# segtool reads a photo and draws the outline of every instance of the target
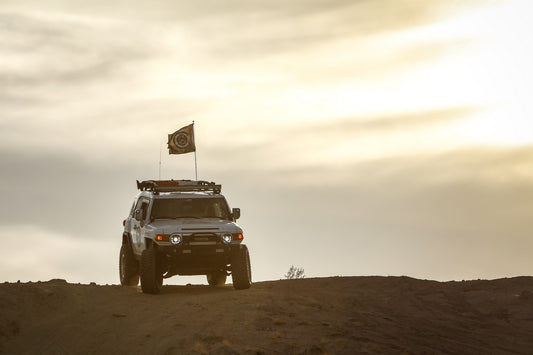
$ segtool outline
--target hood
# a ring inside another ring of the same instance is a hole
[[[179,219],[166,219],[156,220],[146,225],[147,228],[154,229],[154,232],[162,234],[182,233],[187,234],[200,232],[221,233],[243,233],[242,228],[238,226],[235,222],[213,218],[196,219],[192,218],[181,218]]]

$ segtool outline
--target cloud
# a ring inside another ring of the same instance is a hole
[[[128,55],[137,55],[137,49],[127,42],[135,43],[142,49],[155,40],[156,44],[149,49],[156,51],[161,39],[169,40],[177,46],[190,46],[204,63],[218,62],[219,66],[264,57],[277,56],[285,52],[294,52],[311,47],[319,47],[325,43],[341,39],[353,40],[385,33],[395,32],[431,23],[473,6],[474,2],[458,6],[443,2],[430,2],[415,0],[399,2],[388,0],[370,1],[334,1],[325,3],[321,1],[276,1],[267,3],[240,1],[225,2],[210,1],[198,3],[136,1],[134,6],[118,2],[108,4],[96,3],[89,6],[82,2],[48,1],[46,9],[33,2],[4,3],[3,21],[6,32],[5,40],[11,50],[42,51],[48,48],[69,53],[87,54],[87,48],[107,48],[114,43],[122,45],[118,58]],[[144,26],[144,31],[137,26]]]
[[[418,128],[426,128],[433,125],[448,123],[465,117],[475,111],[472,107],[451,107],[425,110],[417,112],[408,112],[397,114],[393,114],[381,117],[369,117],[361,118],[357,117],[341,120],[335,120],[325,123],[311,124],[304,128],[298,128],[298,132],[315,136],[322,135],[335,134],[362,135],[370,133],[377,134],[383,134],[392,131],[408,131]],[[288,130],[287,134],[292,134],[296,132]]]
[[[143,176],[152,177],[150,170],[131,162],[125,166],[121,164],[121,159],[108,161],[110,164],[96,165],[79,160],[65,151],[62,155],[51,152],[35,152],[31,154],[5,150],[0,152],[0,158],[3,168],[0,174],[0,191],[8,202],[4,203],[0,206],[0,225],[25,225],[29,224],[42,227],[51,232],[68,236],[75,239],[86,238],[97,240],[117,239],[121,234],[121,223],[125,216],[135,193],[135,179]]]
[[[363,149],[370,144],[375,144],[377,153],[370,160],[375,160],[377,155],[386,157],[407,154],[422,153],[422,149],[413,149],[407,153],[397,149],[390,152],[389,141],[408,141],[432,134],[432,130],[466,118],[478,109],[472,107],[454,107],[450,108],[439,108],[378,116],[358,116],[346,118],[335,118],[318,122],[311,122],[305,125],[288,123],[274,127],[267,122],[248,127],[249,134],[255,139],[249,140],[237,140],[223,144],[217,140],[203,140],[200,153],[209,158],[209,163],[220,168],[239,170],[241,166],[266,172],[272,170],[310,167],[320,170],[319,166],[334,168],[339,165],[338,154],[343,154],[341,163],[344,167],[361,160],[370,159]],[[239,134],[230,127],[224,127],[229,131],[223,136]],[[444,145],[438,150],[447,150]]]
[[[136,144],[147,146],[153,141],[156,152],[158,138],[183,122],[202,119],[213,132],[225,131],[235,122],[239,128],[260,127],[262,120],[277,117],[273,125],[294,120],[302,123],[316,111],[329,120],[339,120],[352,114],[354,105],[337,102],[337,95],[366,80],[407,69],[415,63],[443,55],[455,42],[413,44],[374,56],[376,46],[365,48],[360,39],[382,33],[389,33],[434,21],[450,11],[447,5],[412,0],[401,4],[389,1],[371,2],[278,2],[266,4],[242,2],[194,4],[159,2],[159,6],[141,1],[132,6],[121,3],[86,5],[82,2],[51,1],[46,8],[31,2],[3,3],[2,17],[3,29],[0,40],[6,44],[0,52],[4,60],[0,67],[0,100],[8,109],[2,115],[1,145],[5,147],[17,146],[21,149],[32,150],[45,146],[55,150],[75,149],[81,157],[86,153],[78,147],[90,147],[93,156],[105,156],[110,148],[119,155],[134,149]],[[313,105],[297,101],[300,94],[316,101]],[[271,138],[259,139],[251,145],[272,144]],[[215,146],[220,146],[222,134],[209,141]],[[351,101],[366,101],[355,89],[356,98],[345,98]],[[144,149],[138,153],[146,160],[150,154]],[[129,140],[133,135],[143,142]],[[353,86],[347,88],[342,83],[347,81]]]
[[[243,215],[249,217],[248,223],[264,234],[272,220],[285,227],[281,233],[268,233],[269,247],[257,241],[257,248],[272,254],[275,245],[282,243],[290,250],[299,251],[292,257],[299,259],[300,264],[310,264],[306,271],[323,275],[342,274],[401,274],[424,278],[451,279],[488,278],[527,274],[532,265],[527,251],[533,246],[529,233],[530,229],[530,212],[533,207],[533,172],[529,167],[533,161],[533,149],[529,148],[513,150],[462,150],[441,154],[389,158],[338,168],[318,167],[295,171],[262,172],[240,183],[238,188],[262,203],[254,203],[240,196]],[[279,260],[290,265],[291,256],[277,254]],[[316,260],[328,260],[327,264],[315,265]],[[238,177],[245,173],[234,172]]]
[[[37,13],[30,14],[14,12],[0,12],[0,23],[2,27],[0,38],[3,44],[0,53],[4,59],[0,67],[0,84],[6,91],[20,95],[24,92],[28,96],[39,94],[45,97],[50,97],[52,93],[42,91],[43,87],[53,87],[63,95],[65,87],[77,87],[122,75],[135,63],[149,58],[151,50],[149,42],[144,42],[143,36],[138,34],[133,38],[132,34],[133,30],[123,23],[108,21],[96,21],[91,23],[88,18],[55,14]]]
[[[426,190],[446,191],[471,187],[488,191],[511,189],[515,186],[527,186],[533,172],[529,167],[533,161],[533,149],[525,148],[504,150],[490,149],[459,150],[437,154],[426,154],[390,157],[341,166],[309,165],[304,167],[286,166],[274,169],[255,168],[246,156],[231,156],[235,161],[230,168],[200,160],[201,178],[223,181],[231,186],[229,190],[239,194],[239,184],[248,184],[269,190],[274,189],[290,194],[291,189],[304,191],[322,189],[323,184],[330,187],[326,190],[334,196],[342,191],[351,190],[366,195],[365,199],[371,201],[374,194],[377,201],[398,198],[405,194],[423,196]],[[0,156],[3,166],[0,176],[0,191],[8,203],[0,205],[0,225],[34,223],[61,234],[76,236],[90,236],[95,239],[106,239],[120,233],[120,224],[136,192],[133,180],[157,178],[157,159],[148,164],[131,159],[110,159],[106,162],[97,161],[81,161],[67,152],[35,152],[31,154],[2,150]],[[188,170],[185,164],[188,157],[174,157],[173,161],[163,165],[164,176],[175,178],[194,172],[192,159]],[[205,155],[205,159],[213,160],[212,155]]]
[[[425,0],[414,0],[404,1],[400,4],[393,0],[364,1],[334,0],[326,2],[319,0],[296,0],[289,2],[279,0],[264,2],[240,0],[221,1],[211,0],[199,2],[171,2],[164,0],[151,1],[145,0],[136,0],[133,7],[131,2],[95,2],[88,4],[82,0],[46,0],[46,7],[39,6],[43,1],[27,0],[4,0],[3,5],[7,7],[27,10],[33,8],[61,12],[82,12],[92,16],[125,17],[135,19],[143,18],[158,21],[193,21],[203,18],[210,18],[220,16],[238,16],[247,17],[251,15],[285,15],[291,17],[306,16],[318,13],[319,14],[333,10],[340,10],[351,8],[367,9],[375,16],[381,15],[384,23],[411,22],[417,18],[438,17],[449,11],[457,11],[460,7],[456,4],[451,4],[447,1],[434,2],[429,6]],[[474,1],[467,1],[469,5],[479,3]],[[401,20],[407,16],[407,20]]]
[[[201,42],[194,45],[195,50],[203,53],[202,58],[205,62],[226,66],[236,62],[274,60],[287,54],[319,49],[326,54],[328,50],[327,45],[336,41],[351,42],[352,47],[360,45],[357,41],[368,38],[373,38],[366,45],[368,51],[373,49],[372,41],[379,41],[378,36],[422,26],[442,19],[455,13],[464,11],[476,3],[472,2],[458,7],[445,2],[430,2],[414,0],[400,2],[388,0],[378,1],[338,1],[325,3],[320,1],[276,1],[265,4],[237,1],[221,3],[214,6],[211,2],[206,8],[196,5],[184,9],[178,5],[172,14],[180,14],[178,19],[190,11],[191,15],[186,20],[188,32],[193,38],[202,38]],[[313,56],[320,55],[316,52],[306,60],[314,61]],[[244,26],[247,30],[241,31]]]
[[[16,225],[4,226],[0,225],[0,235],[2,239],[3,246],[0,250],[0,279],[7,282],[48,280],[56,278],[63,278],[70,282],[111,282],[118,283],[118,276],[116,280],[111,277],[110,262],[118,260],[118,254],[119,244],[110,240],[101,240],[90,238],[74,239],[70,236],[55,233],[34,225]],[[118,265],[116,273],[118,275]]]
[[[531,259],[527,252],[533,246],[528,234],[533,200],[532,174],[533,147],[518,149],[483,149],[459,150],[446,153],[392,157],[338,167],[318,165],[304,168],[251,170],[242,160],[239,169],[200,165],[200,177],[220,182],[231,206],[242,208],[241,224],[245,229],[245,239],[251,250],[256,279],[271,279],[283,274],[290,263],[302,265],[309,275],[403,274],[436,279],[495,277],[525,274]],[[4,151],[1,156],[0,192],[5,201],[0,208],[1,239],[9,238],[18,230],[31,236],[41,234],[20,227],[29,225],[50,235],[68,239],[64,247],[81,242],[75,249],[77,262],[84,265],[94,262],[94,254],[79,254],[90,240],[94,248],[108,254],[104,282],[115,282],[116,261],[110,250],[120,243],[121,224],[136,193],[134,179],[157,178],[157,165],[136,165],[135,160],[109,159],[108,163],[79,161],[75,158],[47,153],[28,155]],[[185,157],[176,158],[173,165],[164,166],[164,175],[175,178],[184,177]],[[31,271],[19,269],[11,275],[31,275]],[[277,263],[273,266],[270,257],[277,254]]]
[[[402,273],[427,278],[490,277],[524,273],[531,265],[527,250],[531,250],[529,216],[533,194],[531,165],[533,158],[531,147],[508,149],[447,145],[448,128],[479,110],[468,103],[433,100],[439,92],[441,59],[470,45],[468,34],[456,37],[426,35],[431,25],[480,4],[413,0],[348,1],[200,2],[95,2],[51,0],[47,2],[4,0],[0,6],[0,57],[0,101],[4,110],[0,114],[0,192],[6,202],[0,206],[0,231],[4,240],[19,231],[49,241],[65,254],[81,254],[79,262],[87,265],[95,261],[94,250],[105,250],[107,266],[116,280],[116,254],[123,221],[135,194],[134,179],[156,178],[159,141],[163,139],[163,178],[189,178],[193,176],[193,156],[167,156],[165,148],[165,135],[197,119],[199,177],[221,182],[232,206],[243,208],[243,221],[257,279],[282,277],[290,263],[304,266],[309,275]],[[18,275],[30,275],[32,271],[12,260],[3,266]],[[68,263],[63,257],[53,270],[63,270]],[[29,259],[36,250],[18,255]],[[431,92],[423,99],[412,93]],[[277,263],[272,266],[271,255],[277,255]],[[94,251],[84,257],[84,247]]]

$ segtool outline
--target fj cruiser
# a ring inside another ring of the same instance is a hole
[[[248,289],[251,285],[251,269],[248,248],[243,243],[243,231],[235,222],[240,216],[240,209],[236,208],[230,210],[225,198],[221,193],[221,185],[205,181],[177,180],[148,180],[136,183],[140,192],[136,197],[128,217],[124,221],[124,229],[119,261],[120,280],[122,285],[131,286],[137,285],[140,279],[142,291],[146,293],[159,293],[164,279],[176,275],[206,275],[210,286],[224,285],[228,275],[232,275],[233,287],[237,289]]]

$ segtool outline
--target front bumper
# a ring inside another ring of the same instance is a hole
[[[174,275],[198,275],[207,274],[216,271],[230,271],[231,257],[234,250],[240,248],[239,243],[231,244],[233,243],[225,244],[218,235],[195,234],[197,235],[184,236],[183,242],[177,245],[173,245],[168,243],[162,244],[158,244],[158,250],[165,255],[168,269],[166,277]]]

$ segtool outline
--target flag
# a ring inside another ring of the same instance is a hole
[[[168,135],[168,143],[169,154],[182,154],[192,152],[196,150],[194,139],[194,123],[184,127],[173,133]]]

